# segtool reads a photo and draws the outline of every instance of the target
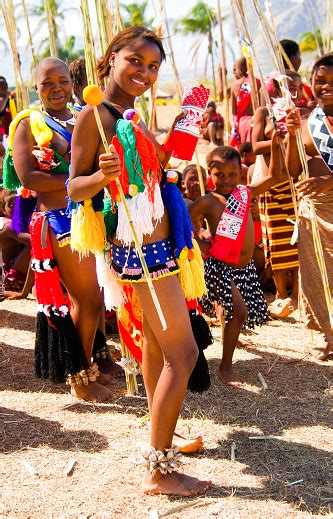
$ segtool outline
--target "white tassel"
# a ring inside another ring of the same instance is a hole
[[[144,235],[150,235],[154,232],[153,217],[153,210],[152,205],[148,199],[147,192],[146,189],[143,193],[139,193],[132,198],[126,200],[133,224],[137,234],[140,244],[142,244]],[[117,239],[121,241],[124,246],[129,246],[133,241],[133,237],[131,229],[125,213],[124,205],[119,202],[118,211],[118,224],[116,234]]]
[[[164,214],[164,206],[161,194],[161,191],[160,186],[157,182],[155,185],[154,196],[153,213],[153,217],[156,222],[156,224],[160,222]]]
[[[104,290],[104,296],[105,306],[107,310],[115,309],[120,305],[124,304],[127,300],[125,294],[121,285],[112,274],[110,268],[106,263],[103,253],[96,253],[96,266],[97,278],[99,286]]]

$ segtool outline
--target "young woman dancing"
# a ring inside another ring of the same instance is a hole
[[[151,418],[151,434],[150,447],[143,453],[147,468],[142,485],[144,492],[184,495],[192,495],[205,492],[210,485],[210,481],[204,481],[173,471],[172,467],[178,465],[177,449],[172,449],[173,436],[184,398],[189,377],[197,360],[197,346],[194,339],[185,300],[177,276],[178,271],[173,252],[169,243],[170,231],[169,215],[163,208],[159,220],[153,222],[153,233],[143,235],[143,245],[149,271],[154,274],[154,286],[167,323],[167,330],[163,331],[146,282],[137,282],[137,265],[125,260],[135,254],[135,249],[131,248],[129,257],[122,241],[113,237],[113,257],[120,256],[112,264],[114,270],[126,268],[126,280],[132,281],[139,298],[144,314],[144,340],[142,368]],[[135,99],[151,88],[157,78],[158,72],[165,55],[161,41],[154,33],[142,27],[131,27],[122,31],[113,39],[98,66],[99,79],[109,78],[104,94],[104,101],[98,108],[109,144],[116,132],[116,122],[121,119],[125,110],[133,108]],[[119,157],[113,146],[106,154],[101,141],[92,108],[88,106],[81,115],[73,135],[72,167],[68,191],[70,197],[76,202],[94,197],[121,173]],[[141,121],[139,125],[155,146],[157,156],[162,166],[169,158]],[[163,263],[161,270],[156,266]]]

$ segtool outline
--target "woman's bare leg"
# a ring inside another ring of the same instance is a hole
[[[144,315],[143,320],[143,326],[144,340],[142,368],[148,402],[149,412],[152,413],[152,406],[155,390],[164,365],[162,350]],[[177,446],[181,452],[186,454],[199,452],[203,450],[203,440],[201,436],[189,439],[185,438],[176,432],[174,433],[172,444]],[[146,368],[152,364],[155,369],[148,369]]]
[[[104,304],[102,293],[98,285],[97,281],[95,259],[92,254],[80,260],[78,253],[72,252],[70,246],[60,247],[54,235],[50,233],[53,252],[58,266],[60,277],[70,296],[72,302],[71,311],[71,316],[80,337],[87,360],[91,361],[94,340],[101,312]],[[90,383],[86,386],[76,386],[75,393],[78,398],[91,401],[104,401],[110,399],[111,395],[111,391],[95,381],[95,383]]]
[[[167,331],[163,331],[148,288],[145,283],[134,284],[145,316],[145,330],[147,342],[144,344],[143,371],[145,383],[147,378],[147,391],[151,414],[151,446],[163,451],[171,446],[176,425],[183,402],[189,378],[195,364],[198,354],[185,301],[178,280],[175,276],[170,276],[153,283],[168,325]],[[153,475],[147,470],[143,483],[144,492],[190,495],[205,491],[209,487],[209,482],[196,479],[175,472],[171,474],[163,475],[158,471]],[[161,354],[163,359],[163,366],[161,371]],[[158,353],[157,347],[162,351]],[[149,339],[153,342],[150,346]]]

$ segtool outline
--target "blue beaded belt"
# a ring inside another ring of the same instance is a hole
[[[142,246],[142,250],[144,255],[151,278],[154,280],[167,276],[177,274],[179,271],[171,246],[171,241],[167,239],[152,243]],[[136,282],[145,281],[145,277],[141,262],[135,248],[112,245],[112,261],[111,268],[115,276],[118,280]]]

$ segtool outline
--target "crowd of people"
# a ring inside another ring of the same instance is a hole
[[[229,91],[234,122],[230,144],[226,138],[224,119],[211,100],[201,122],[201,138],[210,142],[205,165],[187,164],[181,172],[170,168],[171,153],[168,147],[178,123],[187,117],[186,110],[176,117],[162,145],[133,110],[135,100],[154,85],[165,56],[162,41],[150,30],[131,26],[116,35],[96,67],[100,84],[106,84],[98,111],[109,147],[106,151],[96,120],[94,107],[84,90],[88,83],[82,58],[68,65],[57,58],[44,58],[35,69],[35,84],[41,107],[14,114],[13,97],[4,78],[0,78],[0,152],[3,182],[0,198],[0,228],[5,298],[24,298],[32,291],[38,302],[35,351],[35,375],[68,384],[74,397],[91,402],[107,402],[112,396],[111,383],[123,374],[116,354],[108,349],[105,330],[105,308],[126,308],[128,347],[138,347],[151,420],[150,444],[142,453],[146,470],[142,485],[144,492],[189,495],[205,492],[212,483],[177,472],[180,454],[202,450],[202,437],[184,441],[175,431],[187,387],[193,387],[195,374],[206,369],[202,351],[209,343],[208,319],[218,320],[222,328],[222,357],[218,370],[219,379],[227,385],[242,384],[232,364],[241,329],[263,325],[271,318],[284,318],[298,308],[300,299],[307,327],[321,331],[325,342],[318,358],[325,361],[333,352],[331,287],[326,285],[332,277],[333,189],[332,163],[333,89],[333,53],[321,57],[314,64],[309,86],[304,84],[297,72],[302,62],[297,44],[287,39],[280,42],[288,59],[284,77],[295,107],[285,106],[281,85],[272,73],[262,85],[258,80],[250,81],[245,57],[234,63],[235,80]],[[308,163],[309,177],[300,181],[303,166],[297,144],[297,133],[300,128]],[[319,260],[313,228],[313,206],[323,254]],[[262,105],[254,110],[251,88],[255,85]],[[274,292],[275,300],[267,306],[264,290]],[[266,107],[268,94],[273,108]],[[323,275],[323,262],[326,267],[327,279]],[[147,283],[147,271],[153,283]]]

